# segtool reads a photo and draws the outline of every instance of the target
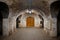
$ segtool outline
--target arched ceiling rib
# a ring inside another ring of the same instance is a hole
[[[41,11],[34,10],[33,8],[32,13],[33,13],[37,15],[39,15],[43,17],[43,18],[46,17],[46,16],[43,11],[39,10]],[[27,9],[23,11],[22,11],[15,15],[16,17],[16,19],[19,15],[23,15],[27,13]],[[31,13],[31,15],[32,15],[32,14]]]

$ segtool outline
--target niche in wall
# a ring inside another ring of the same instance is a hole
[[[21,15],[17,17],[16,22],[16,28],[19,28],[19,23],[21,22],[20,19],[22,16],[23,15]]]
[[[41,20],[40,23],[41,26],[39,27],[44,28],[44,21],[41,15],[38,15]]]

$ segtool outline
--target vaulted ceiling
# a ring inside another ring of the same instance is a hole
[[[13,0],[13,2],[10,6],[10,8],[12,8],[15,13],[16,11],[20,10],[18,11],[26,9],[31,9],[42,10],[44,12],[46,12],[44,13],[48,15],[49,15],[49,5],[48,1],[44,0]],[[48,13],[48,14],[47,14],[47,13]]]
[[[50,10],[50,3],[55,1],[57,0],[5,0],[5,1],[9,6],[10,10],[11,8],[12,10],[15,14],[18,10],[19,11],[27,9],[34,9],[39,11],[40,10],[44,12],[45,14],[45,15],[49,16]]]

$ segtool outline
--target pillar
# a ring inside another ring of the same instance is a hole
[[[48,33],[50,29],[50,20],[47,18],[45,18],[44,21],[44,30]]]
[[[8,36],[9,34],[9,25],[8,18],[4,18],[3,21],[3,36]]]
[[[52,21],[51,25],[50,36],[52,37],[56,37],[57,35],[57,18],[52,18],[51,21]]]

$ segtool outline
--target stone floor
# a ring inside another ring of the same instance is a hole
[[[8,37],[5,37],[4,39],[4,37],[0,39],[1,40],[59,40],[57,38],[53,38],[49,37],[43,29],[37,28],[18,28],[16,32],[17,33],[14,33]]]

